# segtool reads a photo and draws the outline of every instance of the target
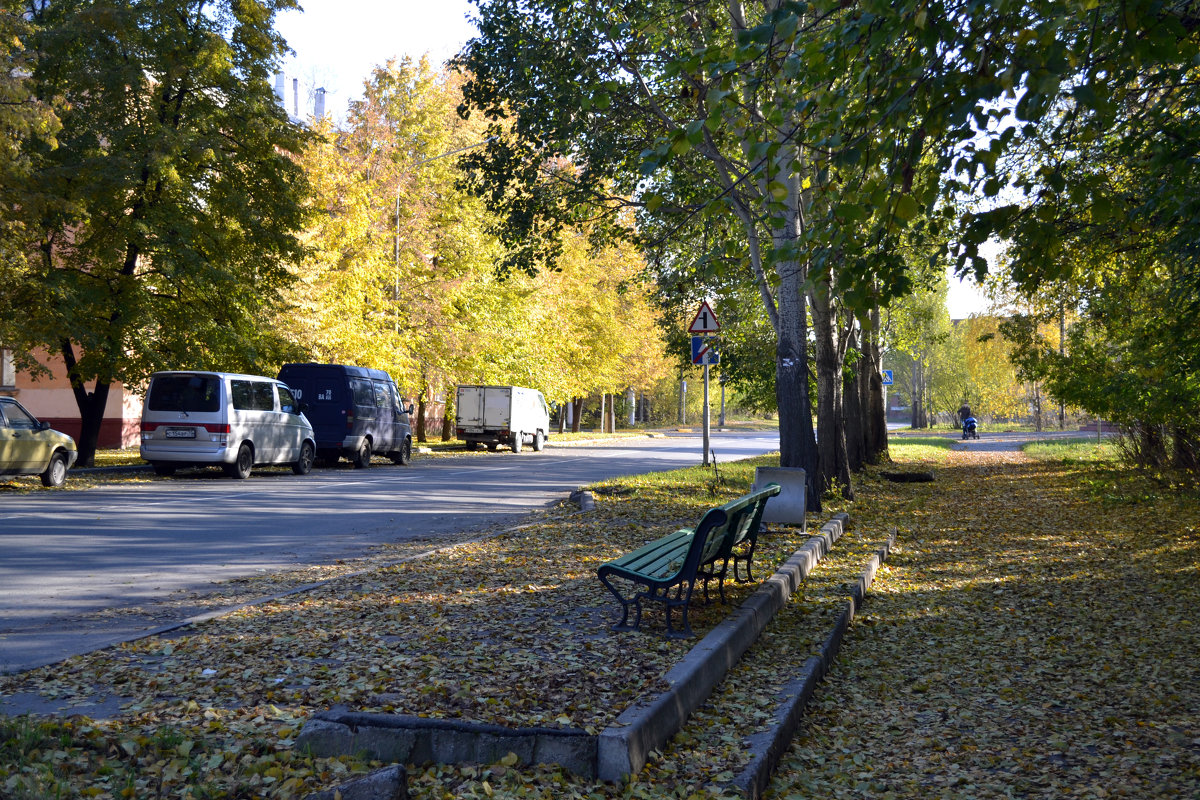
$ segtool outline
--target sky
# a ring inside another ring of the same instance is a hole
[[[350,101],[361,98],[363,82],[372,69],[390,59],[407,55],[416,58],[428,54],[435,64],[451,58],[476,31],[467,18],[475,14],[475,6],[464,0],[301,0],[303,12],[289,11],[280,15],[276,26],[295,53],[284,64],[286,102],[290,111],[297,104],[302,118],[312,113],[316,88],[326,89],[326,112],[336,119],[343,119]],[[971,281],[960,281],[949,274],[950,290],[947,304],[951,318],[961,318],[986,311],[986,301]]]

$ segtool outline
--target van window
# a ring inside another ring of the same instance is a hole
[[[261,381],[231,380],[231,391],[234,408],[238,410],[274,410],[274,395],[272,389],[273,384]]]
[[[370,381],[357,380],[353,382],[353,392],[355,405],[364,406],[374,406],[375,402],[373,386]]]
[[[219,380],[216,376],[194,375],[160,375],[153,380],[147,401],[147,407],[153,411],[174,411],[192,413],[206,412],[211,413],[218,411],[219,401]]]
[[[297,409],[297,405],[292,393],[289,389],[283,386],[278,386],[279,399],[280,403],[280,410],[285,413],[299,413]]]
[[[254,406],[256,410],[264,410],[271,411],[275,409],[275,396],[273,388],[274,384],[263,382],[253,382],[254,394]]]
[[[388,385],[382,382],[376,381],[374,383],[375,405],[380,408],[390,408],[392,405],[388,390]]]

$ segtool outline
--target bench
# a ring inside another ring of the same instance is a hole
[[[598,578],[622,605],[622,618],[612,629],[622,631],[639,629],[642,610],[641,600],[660,602],[665,606],[668,638],[690,637],[692,633],[688,619],[688,608],[697,578],[702,579],[706,600],[708,582],[716,579],[723,600],[723,585],[730,561],[734,561],[734,577],[739,580],[738,565],[745,561],[747,577],[767,500],[781,492],[778,484],[769,484],[763,488],[706,511],[696,528],[678,530],[600,566],[597,571]],[[615,577],[634,584],[636,590],[628,597],[611,581]],[[677,631],[671,623],[675,607],[681,610],[682,627]],[[635,612],[632,624],[629,619],[631,606]]]

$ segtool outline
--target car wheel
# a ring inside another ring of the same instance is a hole
[[[540,430],[534,434],[533,445],[533,450],[536,452],[541,452],[544,448],[545,441],[544,435]]]
[[[172,476],[176,471],[177,468],[175,464],[165,463],[153,463],[152,466],[156,475],[166,477]]]
[[[315,458],[315,447],[311,442],[305,441],[302,445],[300,454],[298,459],[292,466],[293,472],[297,475],[303,475],[307,474],[311,471]]]
[[[372,450],[370,440],[364,439],[355,455],[353,462],[353,466],[358,469],[369,468],[372,456]]]
[[[473,451],[478,449],[480,445],[480,442],[471,440],[473,441],[467,441],[465,444],[466,450]]]
[[[487,445],[488,450],[493,452],[497,450],[499,446],[499,442],[489,442]]]
[[[224,465],[226,474],[236,479],[245,479],[250,476],[254,463],[254,457],[252,445],[248,442],[243,442],[239,448],[235,462],[231,464]]]
[[[513,453],[519,453],[522,451],[523,441],[523,433],[519,431],[513,433],[512,437],[511,446]]]
[[[62,451],[57,451],[51,457],[46,470],[40,476],[43,485],[47,487],[61,487],[65,482],[68,469],[66,456]]]
[[[406,465],[411,463],[412,455],[412,446],[411,439],[406,437],[398,450],[393,453],[392,458],[393,462],[398,465]]]

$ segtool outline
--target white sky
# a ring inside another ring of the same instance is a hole
[[[284,63],[286,104],[291,111],[295,100],[292,79],[297,79],[299,117],[311,115],[316,87],[326,89],[326,112],[336,119],[343,118],[350,101],[361,97],[363,84],[370,71],[390,58],[428,55],[437,64],[451,58],[476,31],[467,18],[475,14],[475,6],[464,0],[300,0],[304,12],[284,12],[278,19],[277,28],[296,53]],[[959,281],[950,275],[950,290],[947,303],[952,319],[986,311],[986,301],[970,281]]]
[[[285,62],[286,96],[289,112],[293,104],[293,78],[298,79],[300,116],[305,117],[312,113],[313,90],[318,87],[326,88],[326,112],[336,118],[342,118],[350,101],[361,97],[363,83],[372,69],[390,59],[407,55],[417,58],[427,53],[435,63],[443,62],[455,54],[477,31],[466,19],[476,8],[464,0],[300,0],[303,12],[285,11],[278,18],[276,27],[296,54]]]

